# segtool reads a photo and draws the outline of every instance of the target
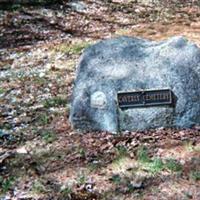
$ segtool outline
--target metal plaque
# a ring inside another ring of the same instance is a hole
[[[173,106],[173,93],[171,90],[167,89],[162,89],[164,90],[149,90],[143,91],[125,92],[118,92],[117,96],[118,100],[118,104],[120,108],[134,108],[141,107],[160,106],[167,106],[165,105]]]

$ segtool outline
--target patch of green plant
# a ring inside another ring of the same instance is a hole
[[[149,161],[150,162],[145,162],[145,168],[150,172],[154,174],[158,173],[163,170],[165,166],[163,162],[160,158],[155,158]]]
[[[78,148],[78,152],[82,158],[85,158],[86,157],[86,153],[84,148],[80,148],[79,150]]]
[[[56,151],[52,149],[48,150],[50,149],[44,149],[40,151],[35,150],[32,155],[32,158],[37,166],[40,166],[47,165],[49,162],[56,161],[63,159],[64,156],[66,155],[65,152],[61,151],[63,152]]]
[[[57,97],[53,97],[55,98],[47,99],[45,100],[43,104],[45,108],[57,107],[62,106],[66,106],[68,102],[69,101],[65,98]]]
[[[5,90],[1,88],[0,89],[0,95],[6,92],[5,91]]]
[[[200,171],[191,171],[190,174],[190,178],[195,181],[200,181]]]
[[[65,188],[61,190],[62,199],[63,198],[70,198],[72,193],[72,189],[69,187],[65,187]]]
[[[2,193],[6,193],[7,192],[11,189],[15,182],[15,178],[14,177],[10,177],[4,178],[1,176],[0,177],[0,190]]]
[[[19,4],[14,4],[11,6],[11,10],[15,11],[16,10],[20,9],[21,7],[21,5]]]
[[[76,42],[76,43],[69,45],[71,44],[63,44],[56,48],[56,50],[62,52],[62,53],[71,54],[79,54],[83,51],[82,50],[90,46],[90,42]]]
[[[121,179],[120,175],[116,174],[117,175],[113,175],[110,179],[114,184],[119,185],[121,183]]]
[[[44,185],[41,181],[37,180],[36,179],[33,183],[32,187],[32,191],[36,192],[37,193],[45,193],[46,191],[46,189]]]
[[[92,172],[96,171],[101,167],[99,163],[89,163],[88,167],[90,171],[94,171]]]
[[[139,147],[139,149],[137,151],[137,160],[139,160],[141,162],[150,162],[150,159],[148,153],[147,147],[143,146]]]
[[[184,146],[186,150],[191,152],[195,150],[195,146],[191,143],[193,142],[187,141],[185,143],[184,141]]]
[[[165,164],[165,168],[173,172],[183,171],[182,170],[182,166],[177,160],[173,159],[167,159]]]
[[[40,114],[37,118],[37,122],[38,121],[40,125],[47,125],[50,121],[50,117],[45,113]]]
[[[37,2],[42,4],[48,2],[48,0],[37,0],[39,1]]]
[[[57,137],[56,136],[55,132],[49,131],[46,131],[42,132],[42,139],[47,143],[51,143],[56,140]]]
[[[148,154],[148,150],[147,147],[143,146],[139,147],[139,148],[137,152],[137,160],[142,164],[142,168],[143,168],[149,172],[154,174],[158,173],[164,169],[165,169],[165,165],[162,160],[163,159],[157,158],[153,158],[151,159]]]
[[[40,86],[44,85],[47,81],[44,77],[34,76],[34,80],[33,78],[34,83],[35,83]]]
[[[128,151],[126,147],[121,145],[116,147],[117,153],[118,158],[119,157],[123,157],[128,155]]]
[[[7,122],[5,124],[4,122],[1,126],[0,124],[0,129],[4,129],[9,130],[13,128],[12,126],[13,125]]]
[[[84,173],[80,173],[77,178],[77,183],[81,185],[85,184],[86,182],[86,175]]]
[[[200,146],[195,146],[194,149],[194,151],[200,153]]]

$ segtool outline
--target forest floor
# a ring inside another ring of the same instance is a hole
[[[142,199],[147,200],[200,199],[200,127],[181,130],[163,128],[141,132],[126,132],[115,135],[103,132],[93,133],[80,133],[73,130],[69,123],[70,100],[75,74],[76,65],[84,48],[102,39],[124,35],[141,37],[153,40],[162,40],[172,36],[181,35],[200,46],[200,7],[194,5],[180,6],[164,5],[160,6],[146,5],[123,0],[110,3],[88,0],[78,4],[53,5],[46,7],[30,7],[13,6],[11,10],[0,10],[0,147],[0,200],[19,199],[39,199],[43,200],[58,199],[88,200],[92,199],[125,200]]]

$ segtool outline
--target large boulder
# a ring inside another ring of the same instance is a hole
[[[195,44],[188,42],[184,37],[174,37],[164,41],[158,42],[136,38],[126,37],[119,37],[119,38],[104,40],[86,49],[82,56],[78,65],[72,100],[70,116],[70,120],[74,128],[87,131],[92,130],[103,130],[112,132],[116,132],[120,130],[142,130],[159,127],[172,127],[185,128],[200,124],[200,50]],[[117,93],[120,91],[147,90],[149,89],[170,89],[176,98],[176,102],[173,108],[169,106],[122,109],[118,108],[117,103]]]

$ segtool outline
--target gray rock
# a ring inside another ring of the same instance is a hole
[[[137,2],[141,3],[145,5],[159,4],[161,0],[138,0]]]
[[[70,120],[75,129],[86,130],[104,130],[112,132],[116,132],[120,130],[143,130],[151,128],[164,127],[174,127],[185,128],[200,124],[200,50],[195,44],[188,42],[184,37],[174,37],[164,41],[156,42],[137,38],[123,37],[119,38],[104,40],[86,49],[81,58],[77,70],[77,74],[73,94],[70,116]],[[175,107],[159,107],[137,108],[128,109],[124,110],[118,109],[117,103],[117,91],[141,90],[154,89],[167,89],[172,90],[177,99]]]
[[[80,1],[71,1],[73,2],[69,2],[67,5],[69,6],[74,10],[78,12],[85,12],[87,10],[87,6],[84,2]]]

